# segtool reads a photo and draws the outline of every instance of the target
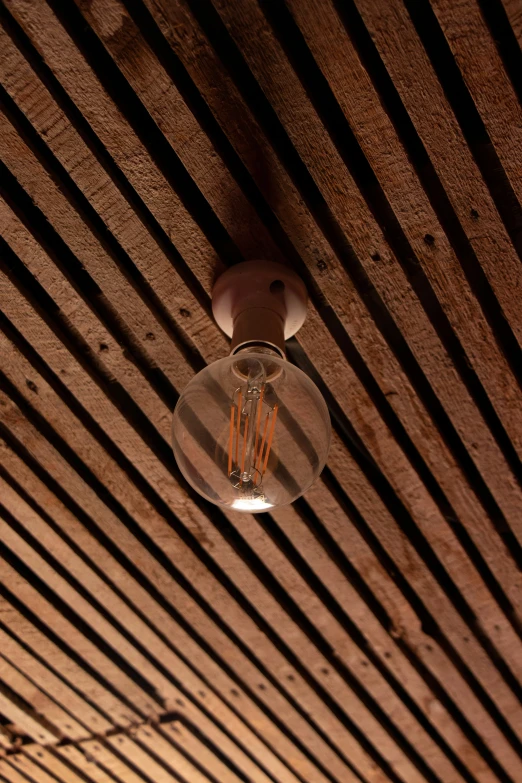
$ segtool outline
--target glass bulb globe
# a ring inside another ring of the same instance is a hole
[[[324,467],[329,449],[331,427],[328,410],[320,392],[307,375],[268,349],[256,348],[216,361],[196,375],[180,396],[173,415],[173,449],[180,470],[191,486],[209,501],[228,508],[251,513],[264,511],[293,502],[311,486]]]

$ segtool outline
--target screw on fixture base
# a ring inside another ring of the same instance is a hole
[[[262,343],[273,345],[284,357],[284,342],[298,331],[305,319],[307,308],[307,294],[304,284],[297,274],[285,266],[269,261],[247,261],[232,267],[219,277],[213,289],[212,298],[213,315],[218,325],[232,340],[231,346],[233,352],[246,343]]]

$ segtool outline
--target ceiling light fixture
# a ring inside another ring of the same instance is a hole
[[[285,360],[285,340],[294,335],[306,318],[307,294],[302,280],[288,268],[272,262],[250,261],[232,267],[217,280],[212,295],[213,314],[218,325],[232,339],[230,356],[216,361],[197,374],[181,394],[173,415],[173,449],[180,470],[191,486],[204,497],[213,503],[243,512],[260,512],[291,503],[304,493],[318,477],[326,462],[330,442],[331,424],[326,404],[319,390],[306,374]]]

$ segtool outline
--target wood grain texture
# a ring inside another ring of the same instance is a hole
[[[522,777],[522,320],[520,316],[522,89],[519,8],[507,0],[283,0],[73,0],[1,0],[0,16],[0,778],[11,783],[517,783]],[[310,294],[308,318],[288,347],[288,357],[316,381],[330,408],[334,433],[327,468],[311,489],[291,506],[249,517],[212,506],[185,484],[171,451],[171,411],[193,374],[228,352],[228,342],[211,317],[211,290],[218,274],[243,260],[262,257],[285,263],[302,275]]]

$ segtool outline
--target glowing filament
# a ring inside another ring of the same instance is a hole
[[[232,472],[233,458],[233,449],[234,427],[235,408],[232,404],[230,412],[230,423],[229,444],[228,467],[228,472],[229,476]]]
[[[241,417],[242,395],[241,390],[239,390],[238,394],[237,413],[238,411],[237,420],[236,447],[236,451],[235,460],[237,466],[239,463],[239,447],[240,431]]]
[[[242,458],[241,463],[240,474],[241,478],[240,481],[242,484],[242,479],[244,471],[245,463],[246,452],[248,432],[249,416],[246,416],[245,424],[243,442]]]
[[[273,438],[278,409],[278,405],[276,404],[273,410],[273,413],[271,425],[269,437],[267,444],[265,459],[261,477],[262,478],[266,470],[267,466]]]
[[[237,405],[232,404],[230,408],[229,440],[228,447],[228,476],[239,479],[239,488],[251,481],[254,487],[261,482],[267,468],[272,446],[278,409],[278,404],[266,413],[262,435],[261,430],[265,386],[263,385],[257,398],[258,389],[248,390],[244,395],[240,389],[237,390]],[[243,433],[241,433],[242,405],[244,398],[245,413]],[[239,440],[243,438],[241,446]]]
[[[253,455],[254,468],[255,466],[257,452],[257,448],[260,431],[261,420],[262,408],[264,393],[264,385],[260,394],[258,406],[257,418],[255,439]]]

